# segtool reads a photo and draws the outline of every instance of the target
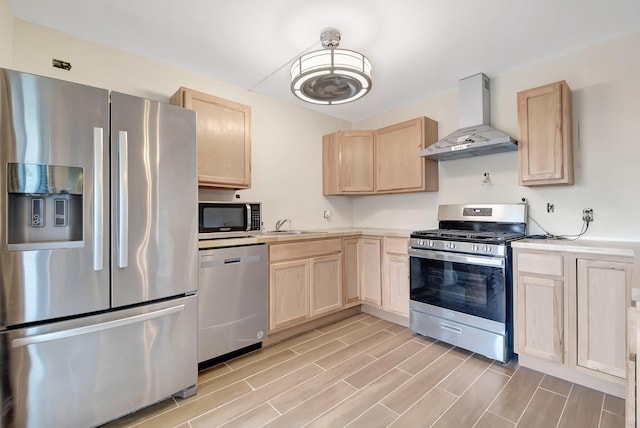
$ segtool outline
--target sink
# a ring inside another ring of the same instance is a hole
[[[271,231],[265,231],[264,230],[263,235],[272,235],[276,236],[283,235],[294,235],[311,234],[326,233],[324,232],[313,231],[295,230],[287,230],[277,231],[273,230]]]

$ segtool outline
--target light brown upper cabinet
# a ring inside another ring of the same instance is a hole
[[[432,191],[438,191],[438,162],[418,156],[420,151],[437,140],[437,122],[425,117],[420,117],[415,119],[393,125],[373,131],[339,131],[323,137],[323,195],[378,194]]]
[[[437,141],[438,133],[437,122],[425,117],[414,119],[379,129],[375,131],[376,165],[376,193],[395,193],[433,191],[438,191],[438,162],[419,156],[419,152],[428,146]]]
[[[328,195],[359,193],[374,193],[374,136],[373,131],[339,131],[323,137],[323,194]]]
[[[231,189],[245,189],[251,187],[251,110],[248,106],[182,87],[171,97],[171,103],[193,110],[197,112],[198,166],[198,179],[200,187]]]
[[[572,114],[572,97],[570,89],[565,81],[553,83],[517,93],[518,107],[520,184],[526,186],[573,184],[574,180],[573,167],[573,137]]]

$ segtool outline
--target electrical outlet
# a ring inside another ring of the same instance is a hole
[[[583,214],[582,219],[588,223],[594,221],[594,218],[593,209],[589,208],[585,208],[584,210],[583,208]]]

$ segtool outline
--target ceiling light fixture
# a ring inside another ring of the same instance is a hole
[[[340,33],[335,28],[327,28],[322,31],[320,39],[325,49],[308,53],[301,56],[294,61],[291,67],[291,90],[295,96],[309,103],[329,105],[342,104],[356,100],[367,94],[371,89],[372,84],[371,75],[371,64],[368,58],[357,52],[344,49],[337,49],[340,41]]]

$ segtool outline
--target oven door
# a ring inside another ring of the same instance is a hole
[[[437,315],[452,318],[456,312],[456,318],[462,321],[465,317],[457,314],[463,314],[502,324],[502,330],[506,322],[507,298],[507,288],[505,258],[499,257],[488,257],[426,250],[410,249],[410,299],[413,306],[415,302],[421,307],[439,308]]]

